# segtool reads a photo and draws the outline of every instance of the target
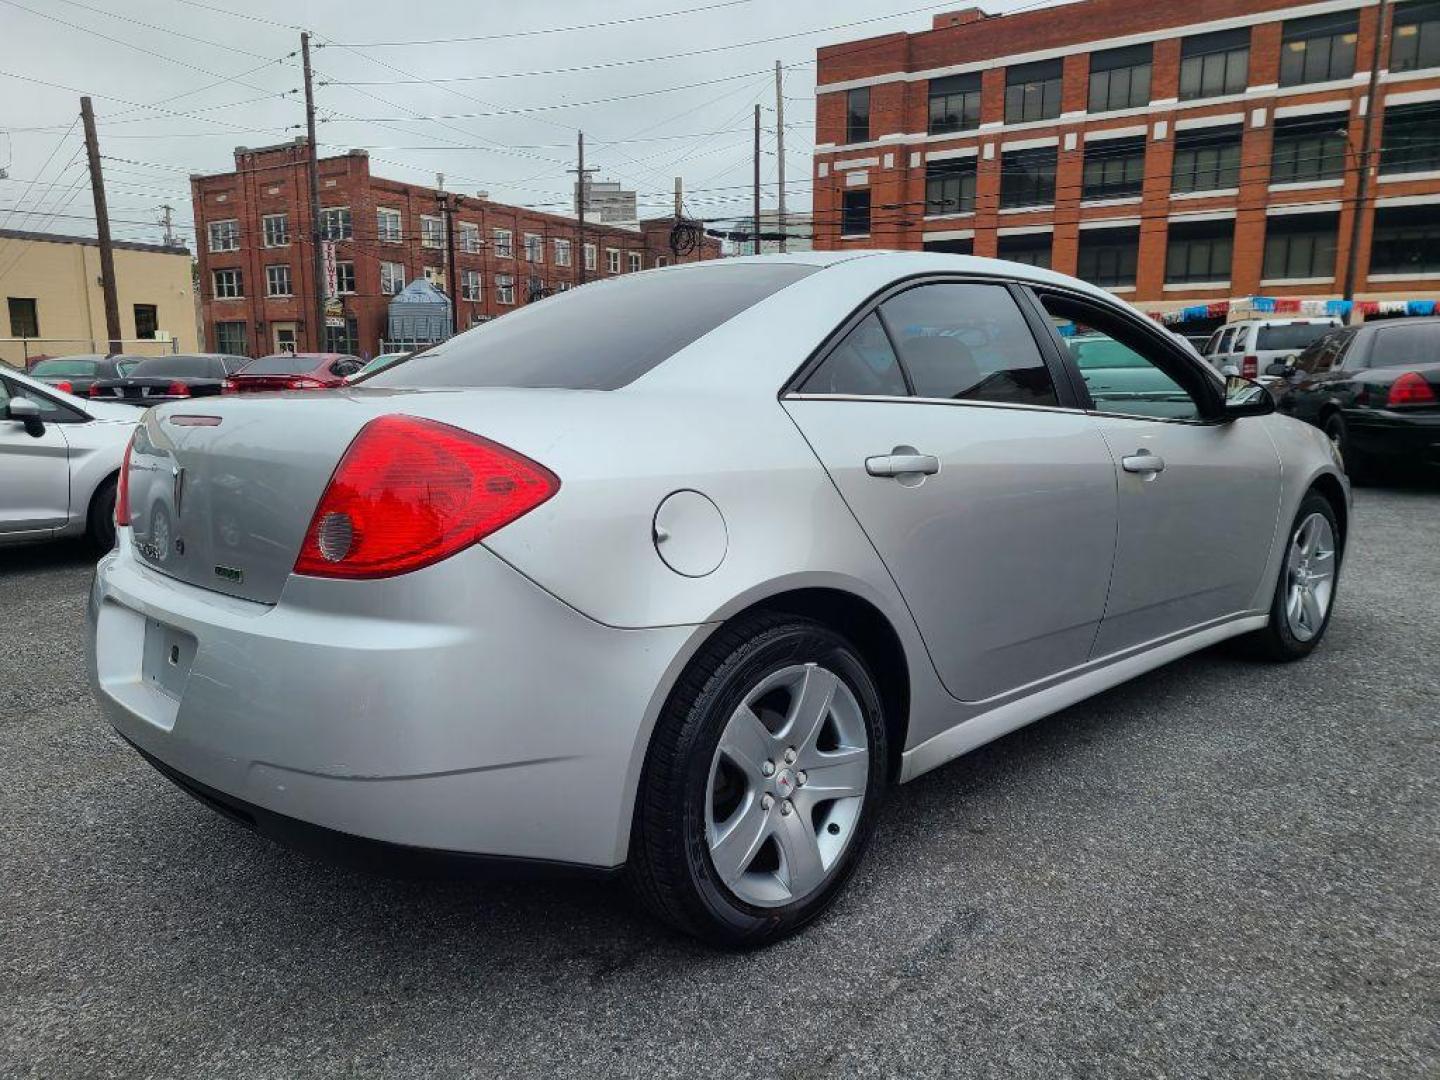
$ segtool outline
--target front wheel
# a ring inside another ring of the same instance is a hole
[[[1312,491],[1302,501],[1291,529],[1267,627],[1247,637],[1246,642],[1259,657],[1279,661],[1289,661],[1305,657],[1317,646],[1328,628],[1335,598],[1342,550],[1342,537],[1334,509],[1327,499]]]
[[[886,784],[886,732],[878,689],[861,654],[839,634],[807,618],[763,613],[719,632],[691,662],[657,723],[638,794],[628,873],[639,895],[657,915],[679,929],[723,945],[750,947],[770,943],[801,928],[833,902],[863,851]]]

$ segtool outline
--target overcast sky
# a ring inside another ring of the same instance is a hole
[[[441,171],[451,191],[487,191],[498,200],[566,212],[577,128],[586,132],[587,164],[639,191],[644,214],[669,212],[674,175],[684,177],[687,213],[710,218],[749,212],[753,105],[762,103],[764,206],[775,205],[774,61],[785,63],[787,190],[790,209],[808,209],[816,46],[889,32],[927,28],[934,13],[967,4],[895,0],[571,0],[560,2],[295,0],[0,0],[0,169],[0,227],[94,234],[78,113],[79,92],[94,97],[115,237],[158,241],[158,206],[171,202],[182,239],[192,241],[188,173],[230,170],[235,146],[281,142],[304,132],[298,30],[313,33],[322,154],[365,147],[376,174],[430,185]],[[619,21],[627,23],[553,32],[558,28]],[[991,12],[1017,6],[1017,0],[986,5]]]

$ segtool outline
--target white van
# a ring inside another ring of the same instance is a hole
[[[1343,322],[1337,317],[1286,319],[1250,319],[1230,323],[1216,330],[1202,351],[1205,359],[1219,371],[1234,367],[1234,373],[1251,379],[1262,376],[1270,364],[1297,354]]]

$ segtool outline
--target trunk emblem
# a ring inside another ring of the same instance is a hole
[[[216,576],[235,584],[242,584],[244,580],[244,575],[243,570],[236,568],[219,565],[214,565],[214,571]]]

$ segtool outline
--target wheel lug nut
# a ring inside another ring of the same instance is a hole
[[[767,794],[762,796],[761,803],[762,809],[767,811],[770,810],[773,804],[773,799],[771,795]]]
[[[797,786],[803,786],[807,781],[807,775],[805,771],[801,770],[796,773],[796,780]]]
[[[773,776],[776,771],[776,766],[772,761],[766,760],[761,767],[761,771],[764,776],[767,777]]]
[[[793,748],[788,748],[784,754],[784,760],[786,764],[793,764],[797,757],[797,751]]]
[[[781,803],[781,812],[782,816],[789,816],[793,810],[792,804],[788,800]]]

